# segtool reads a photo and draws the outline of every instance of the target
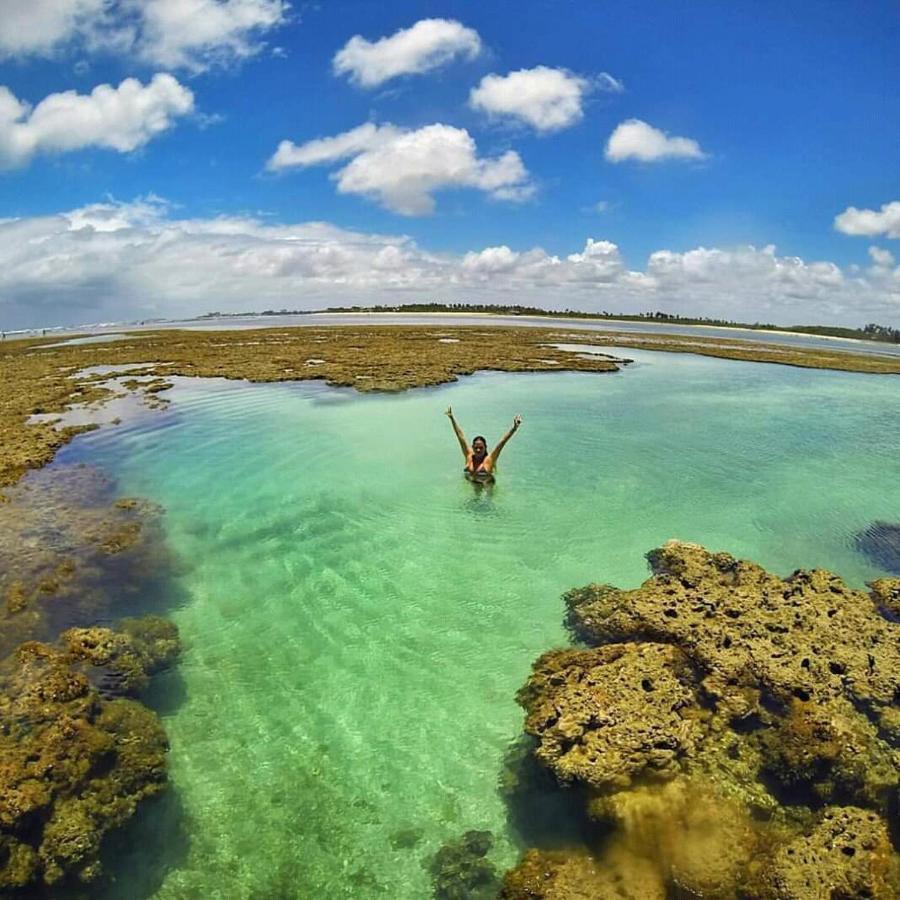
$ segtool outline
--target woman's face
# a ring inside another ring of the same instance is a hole
[[[485,441],[480,438],[476,438],[472,446],[473,452],[475,456],[482,456],[486,455],[487,450]]]

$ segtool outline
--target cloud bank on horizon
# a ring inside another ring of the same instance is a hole
[[[27,325],[35,310],[44,310],[62,324],[121,320],[123,296],[131,319],[170,318],[211,311],[236,312],[267,308],[309,309],[351,303],[397,303],[430,300],[499,303],[510,302],[595,311],[635,312],[650,309],[676,313],[688,306],[698,315],[739,319],[752,299],[761,321],[831,316],[851,307],[866,318],[878,317],[884,292],[900,292],[900,276],[890,252],[870,247],[870,265],[850,275],[827,261],[810,262],[776,253],[776,247],[698,248],[685,252],[659,250],[651,254],[641,270],[629,269],[616,243],[588,237],[582,248],[561,256],[536,247],[521,252],[503,245],[460,253],[435,253],[422,248],[409,236],[350,231],[324,222],[273,224],[248,216],[223,216],[205,219],[181,218],[162,198],[150,197],[130,203],[105,202],[53,215],[0,221],[0,296],[5,297],[5,314],[14,325]]]
[[[805,103],[778,109],[785,74],[759,68],[755,86],[727,78],[732,58],[746,68],[753,45],[738,23],[724,16],[671,68],[646,52],[669,35],[664,20],[655,34],[635,5],[615,2],[552,22],[535,11],[522,12],[519,36],[503,28],[503,11],[473,4],[465,17],[416,18],[415,4],[402,0],[392,10],[293,8],[282,0],[0,0],[0,327],[8,329],[278,307],[465,300],[624,312],[653,310],[747,321],[900,324],[900,268],[886,243],[900,238],[900,200],[887,163],[900,138],[890,99],[860,110],[852,61],[878,45],[879,31],[850,17],[820,39],[845,48],[841,66],[803,90]],[[819,140],[818,92],[846,83],[846,101],[828,96],[845,131]],[[885,74],[897,69],[896,57],[885,57]],[[853,132],[861,116],[873,134]]]

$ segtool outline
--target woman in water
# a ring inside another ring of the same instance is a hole
[[[473,439],[472,446],[468,445],[464,433],[456,421],[451,408],[447,407],[446,414],[449,418],[465,458],[465,474],[468,479],[477,483],[493,483],[497,460],[504,446],[518,429],[522,421],[520,414],[514,417],[513,425],[500,440],[493,451],[488,453],[486,441],[483,436],[477,436]]]

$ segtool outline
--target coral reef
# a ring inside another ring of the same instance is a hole
[[[0,728],[0,891],[18,888],[29,891],[70,880],[92,881],[100,873],[99,853],[104,835],[131,818],[139,801],[164,789],[166,738],[157,716],[134,699],[148,686],[150,676],[171,664],[180,650],[177,632],[173,624],[155,616],[121,619],[123,612],[153,608],[173,601],[174,560],[163,541],[158,508],[141,500],[115,498],[115,486],[91,466],[56,466],[31,474],[7,492],[0,509]]]
[[[654,575],[635,591],[594,584],[567,593],[568,626],[589,647],[544,653],[518,697],[526,712],[525,730],[537,740],[535,756],[561,783],[583,789],[588,815],[609,825],[612,835],[568,852],[532,851],[504,882],[504,897],[640,896],[630,885],[581,887],[608,876],[623,853],[651,865],[663,890],[686,896],[795,898],[893,896],[900,883],[884,817],[896,815],[900,766],[900,626],[879,612],[897,600],[897,580],[877,581],[866,595],[824,570],[798,571],[784,580],[751,563],[690,544],[671,542],[647,555]],[[537,878],[544,893],[527,893]],[[640,888],[649,897],[656,888]]]
[[[641,777],[675,775],[680,757],[693,752],[699,729],[683,711],[695,705],[689,664],[678,649],[658,644],[639,646],[616,645],[587,651],[573,650],[552,651],[539,659],[519,699],[527,711],[525,730],[540,739],[536,757],[554,771],[562,782],[578,781],[598,790],[621,790]]]
[[[436,900],[495,900],[498,888],[498,876],[495,866],[485,857],[493,845],[493,837],[489,831],[467,831],[460,839],[444,844],[430,861],[429,868],[432,875]]]
[[[164,669],[174,661],[180,650],[177,628],[172,622],[159,617],[145,617],[136,619],[125,619],[118,623],[119,632],[103,627],[72,628],[62,634],[61,641],[71,659],[86,662],[94,672],[98,672],[98,686],[105,695],[137,695],[147,687],[151,676]]]
[[[896,619],[900,619],[900,578],[886,578],[873,581],[868,585],[871,589],[873,598],[882,612]]]
[[[134,700],[104,697],[92,683],[84,664],[94,661],[103,666],[126,664],[128,691],[136,691],[153,670],[178,653],[178,638],[172,626],[134,620],[123,635],[103,628],[106,651],[99,650],[83,635],[70,635],[62,648],[34,641],[23,644],[0,663],[0,890],[58,884],[68,878],[90,882],[100,874],[99,851],[104,835],[130,818],[141,800],[162,791],[166,782],[166,736],[155,714]]]
[[[893,851],[884,821],[873,812],[851,807],[826,809],[814,828],[779,847],[762,875],[762,893],[768,897],[788,900],[810,897],[847,898],[867,897],[886,900],[897,896],[896,869]]]
[[[582,849],[568,850],[529,850],[520,864],[504,876],[499,896],[503,900],[611,900],[666,900],[666,886],[656,867],[643,858],[633,856],[619,846],[609,850],[601,861],[588,851]]]

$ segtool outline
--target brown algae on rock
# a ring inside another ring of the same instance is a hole
[[[105,833],[129,820],[141,800],[160,792],[166,784],[166,736],[155,714],[134,700],[102,696],[81,663],[92,662],[83,651],[84,635],[69,635],[69,646],[58,647],[34,641],[22,644],[0,664],[0,890],[55,885],[67,877],[90,882],[100,874],[99,850]],[[128,659],[127,693],[135,692],[164,658],[170,661],[179,651],[177,636],[170,625],[164,649],[157,645],[158,654],[134,652]],[[105,640],[121,650],[111,658],[122,660],[122,644],[137,648],[145,625],[136,619],[128,636],[103,629]],[[151,641],[160,627],[153,621],[146,623]],[[97,658],[103,665],[111,661],[102,656]]]
[[[900,889],[898,856],[891,844],[887,822],[897,818],[900,774],[900,626],[879,612],[897,589],[892,579],[874,583],[872,595],[852,589],[831,572],[800,570],[784,580],[751,563],[690,544],[671,542],[647,555],[654,575],[634,591],[593,584],[566,594],[569,627],[589,648],[551,651],[540,658],[518,698],[526,711],[525,730],[537,739],[535,757],[564,784],[580,788],[589,815],[611,829],[605,839],[567,851],[531,851],[504,880],[504,897],[668,896],[785,898],[894,897]],[[643,862],[612,885],[598,886],[621,863],[622,855]],[[630,883],[649,867],[655,872],[656,885]]]
[[[136,700],[155,674],[173,663],[181,648],[174,624],[156,616],[122,618],[123,611],[171,601],[174,561],[163,540],[158,507],[134,499],[115,500],[115,486],[91,466],[56,466],[32,473],[8,491],[0,508],[0,676],[0,891],[18,889],[29,892],[70,881],[93,881],[100,872],[99,855],[104,835],[129,819],[140,801],[161,791],[166,783],[166,736],[156,715]]]

